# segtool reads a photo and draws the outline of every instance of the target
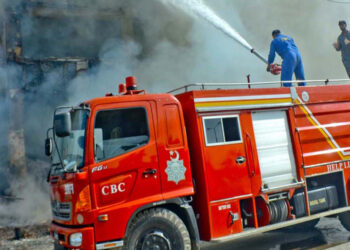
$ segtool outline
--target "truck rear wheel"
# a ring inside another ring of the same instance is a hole
[[[339,214],[339,219],[341,223],[346,230],[350,231],[350,212],[348,212],[350,211]]]
[[[133,221],[128,231],[125,241],[125,250],[147,250],[151,249],[168,250],[191,250],[191,240],[187,229],[184,223],[176,214],[169,210],[162,208],[154,208],[140,213]]]

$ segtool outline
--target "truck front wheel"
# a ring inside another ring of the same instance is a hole
[[[143,212],[136,216],[129,229],[125,241],[125,250],[147,250],[151,249],[168,250],[191,250],[191,240],[187,229],[184,223],[176,214],[169,210],[162,208],[155,208]]]

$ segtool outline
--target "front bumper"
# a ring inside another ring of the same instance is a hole
[[[69,228],[57,225],[53,223],[51,223],[50,230],[51,237],[54,239],[55,243],[55,249],[66,249],[95,250],[94,229],[93,227],[71,228]],[[70,235],[74,234],[75,233],[82,233],[82,243],[80,247],[72,246],[70,245],[69,240]]]

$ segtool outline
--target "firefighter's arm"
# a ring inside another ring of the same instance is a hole
[[[333,46],[338,52],[340,50],[339,45],[338,41],[337,43],[336,41],[334,44],[333,42]]]
[[[275,58],[275,47],[273,41],[272,41],[270,46],[270,50],[268,58],[268,62],[267,71],[270,71],[270,66],[273,62]]]
[[[338,37],[337,42],[333,43],[333,45],[336,50],[336,51],[340,51],[342,47],[340,41],[340,37]]]

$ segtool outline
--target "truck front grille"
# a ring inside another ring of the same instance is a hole
[[[66,221],[70,221],[71,219],[72,210],[72,206],[71,202],[59,202],[56,200],[55,200],[51,202],[52,212],[54,218],[60,220]]]

